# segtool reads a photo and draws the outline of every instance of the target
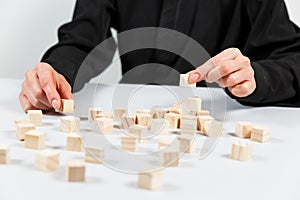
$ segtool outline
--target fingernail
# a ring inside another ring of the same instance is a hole
[[[52,102],[52,106],[54,109],[58,109],[58,102],[55,98]]]
[[[195,73],[190,76],[190,81],[195,82],[196,82],[200,79],[200,75],[197,73]]]

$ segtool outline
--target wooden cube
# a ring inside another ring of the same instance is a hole
[[[202,102],[201,98],[197,97],[198,96],[194,96],[192,97],[188,97],[183,101],[182,106],[182,114],[184,115],[188,115],[192,112],[193,115],[196,115],[197,112],[201,112]]]
[[[183,135],[195,135],[197,130],[197,118],[196,116],[188,115],[183,115],[181,119],[180,128],[180,133]]]
[[[196,112],[196,116],[210,116],[210,111],[205,109],[200,110],[202,111]]]
[[[89,146],[85,148],[85,161],[89,163],[93,163],[97,164],[95,163],[101,164],[104,158],[105,154],[105,148],[102,146]]]
[[[25,148],[33,149],[38,150],[45,148],[46,144],[45,146],[46,140],[46,136],[45,132],[34,130],[32,130],[25,133],[25,142],[24,144]]]
[[[15,125],[22,123],[33,123],[28,119],[17,119],[19,120],[15,120]]]
[[[149,109],[143,108],[139,108],[141,109],[137,109],[136,113],[150,114],[151,114],[151,110]]]
[[[136,116],[136,124],[143,126],[149,127],[151,124],[152,119],[150,114],[142,113],[137,113]]]
[[[180,135],[182,136],[177,136],[177,140],[179,141],[180,147],[180,152],[189,153],[193,152],[195,149],[195,137],[188,135]]]
[[[108,118],[112,119],[112,114],[110,114],[102,112],[103,113],[97,114],[96,115],[96,119],[101,118]]]
[[[231,158],[236,160],[243,161],[249,160],[251,156],[251,148],[250,144],[249,144],[245,142],[237,142],[232,145]]]
[[[171,167],[177,167],[179,164],[179,150],[172,150],[168,149],[168,150],[165,149],[160,152],[159,151],[160,157],[160,161],[161,165]]]
[[[95,125],[95,132],[101,133],[104,134],[109,134],[113,132],[113,119],[109,118],[97,118],[95,122],[96,122]]]
[[[139,143],[143,142],[142,141],[143,136],[147,133],[147,127],[145,126],[138,125],[134,125],[130,127],[128,131],[128,135],[136,138]]]
[[[16,125],[16,134],[18,138],[20,141],[24,141],[25,139],[25,133],[31,130],[35,130],[35,125],[31,123],[20,123]]]
[[[127,108],[125,107],[123,108],[115,108],[114,111],[114,120],[120,122],[121,122],[122,118],[123,115],[127,113]]]
[[[42,111],[40,110],[28,110],[27,114],[28,116],[28,120],[29,118],[30,122],[37,126],[43,125],[42,124]]]
[[[212,137],[221,137],[222,135],[223,124],[222,123],[215,120],[211,120],[213,121],[205,121],[204,125],[204,129],[203,133],[205,136]]]
[[[1,146],[0,144],[0,164],[7,164],[9,160],[9,146],[7,145],[2,144]]]
[[[182,87],[196,87],[196,83],[190,83],[189,80],[189,75],[188,73],[186,74],[182,74],[180,75],[180,79],[179,86]]]
[[[57,151],[50,149],[44,149],[46,150],[42,150],[36,153],[35,166],[38,169],[42,171],[49,172],[57,170],[59,167],[59,154]]]
[[[139,173],[138,183],[138,187],[141,188],[149,190],[153,190],[160,189],[163,185],[163,171],[161,170],[162,171],[149,172],[151,171],[146,171]]]
[[[258,126],[254,126],[251,130],[251,140],[258,142],[265,143],[263,142],[268,142],[270,139],[270,128],[266,127]]]
[[[137,149],[138,138],[136,137],[131,136],[123,134],[121,137],[121,150],[131,152],[135,152]]]
[[[165,119],[159,118],[155,118],[157,119],[153,119],[151,123],[151,133],[155,135],[157,135],[168,134],[169,132],[169,122]]]
[[[78,151],[78,152],[82,151],[83,147],[82,143],[82,139],[81,139],[80,135],[76,134],[69,134],[67,137],[67,141],[66,150],[71,151]]]
[[[104,111],[100,108],[89,108],[88,115],[88,119],[90,123],[94,122],[96,118],[96,116],[102,113]]]
[[[182,108],[183,102],[176,102],[176,103],[172,105],[172,107],[167,109],[168,114],[169,113],[182,114]]]
[[[125,114],[122,116],[121,124],[121,128],[126,130],[130,129],[128,128],[132,126],[135,124],[135,115]]]
[[[167,113],[166,115],[165,113],[165,118],[169,123],[169,128],[173,129],[177,129],[179,126],[179,121],[181,117],[180,114],[171,113]]]
[[[171,145],[174,141],[174,139],[162,139],[164,140],[160,140],[158,143],[158,150],[161,150],[170,146],[171,146]]]
[[[210,116],[198,116],[197,119],[197,130],[204,134],[204,128],[205,122],[210,121],[212,121],[214,118]]]
[[[74,100],[68,99],[61,99],[61,107],[57,110],[55,111],[59,112],[68,113],[73,113],[74,111]]]
[[[86,170],[85,165],[85,161],[83,160],[69,160],[66,165],[66,177],[67,181],[72,182],[84,182],[85,180],[85,172]]]
[[[251,138],[251,129],[253,128],[253,124],[249,122],[237,122],[236,127],[235,135],[241,138]]]
[[[79,132],[80,126],[80,119],[76,117],[72,116],[63,116],[65,117],[61,117],[60,122],[60,131],[69,133],[72,132]]]
[[[156,107],[157,108],[152,108],[151,110],[151,114],[150,112],[152,119],[160,118],[164,118],[164,116],[167,112],[168,111],[164,108]]]

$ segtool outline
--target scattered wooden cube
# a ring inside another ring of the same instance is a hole
[[[137,115],[139,113],[147,114],[151,114],[151,110],[149,109],[143,108],[141,108],[136,111]]]
[[[96,119],[101,118],[108,118],[112,119],[112,114],[104,113],[103,112],[99,114],[96,114]]]
[[[245,142],[237,142],[232,145],[231,158],[236,160],[243,161],[249,160],[251,156],[251,148],[250,144],[249,144]]]
[[[89,147],[85,147],[85,161],[89,163],[96,163],[101,164],[103,159],[104,159],[105,153],[105,148],[102,146],[87,146]]]
[[[68,113],[73,113],[74,111],[74,100],[66,99],[61,99],[61,107],[57,110],[55,111],[59,112]]]
[[[59,154],[57,151],[50,149],[44,149],[46,150],[42,150],[36,153],[35,166],[39,170],[48,172],[57,170],[59,167]]]
[[[167,113],[166,115],[165,113],[165,118],[169,123],[169,127],[172,129],[177,129],[179,126],[179,121],[181,117],[180,114],[171,113]]]
[[[126,130],[130,129],[128,128],[132,126],[135,124],[135,115],[126,114],[122,116],[121,124],[121,128]]]
[[[180,128],[180,133],[183,135],[187,134],[188,135],[196,135],[197,127],[197,118],[196,116],[188,115],[183,115],[181,119]]]
[[[196,116],[210,116],[210,111],[205,109],[200,110],[202,111],[196,112]]]
[[[72,182],[84,182],[85,180],[85,161],[83,160],[69,160],[66,165],[66,175],[67,181]]]
[[[188,97],[183,101],[182,106],[182,114],[184,115],[188,115],[192,113],[194,115],[196,115],[197,112],[201,112],[202,105],[202,101],[201,98],[197,97],[198,96],[194,96],[192,97]]]
[[[161,139],[163,140],[159,140],[158,145],[158,150],[161,150],[165,148],[169,148],[174,145],[176,146],[178,144],[177,141],[178,140],[170,139]]]
[[[221,137],[222,135],[223,124],[222,123],[215,120],[211,120],[213,121],[205,121],[204,124],[204,128],[203,133],[205,136],[212,137]]]
[[[16,125],[16,134],[18,138],[20,141],[24,141],[25,139],[25,133],[31,130],[35,130],[35,125],[31,123],[20,123]]]
[[[236,126],[236,130],[235,135],[241,138],[251,138],[251,129],[253,128],[253,124],[249,122],[237,122]]]
[[[137,148],[138,138],[136,137],[131,136],[123,134],[121,137],[121,150],[131,152],[135,152]]]
[[[142,113],[137,113],[136,116],[136,124],[149,127],[151,125],[151,121],[152,119],[150,114]]]
[[[28,116],[28,120],[29,118],[30,122],[37,126],[43,125],[42,124],[42,111],[40,110],[28,110],[27,114]]]
[[[157,119],[153,119],[151,123],[151,130],[152,134],[157,135],[168,134],[169,132],[169,122],[165,119],[159,118],[155,118]]]
[[[210,116],[198,116],[197,119],[197,130],[203,133],[204,131],[204,126],[205,122],[210,121],[212,121],[214,118]]]
[[[78,152],[82,151],[83,147],[82,143],[82,139],[81,139],[80,135],[73,133],[75,134],[69,134],[67,137],[67,141],[66,150],[71,151],[78,151]]]
[[[180,114],[182,114],[182,106],[183,102],[176,102],[175,105],[174,103],[170,109],[169,107],[167,111],[171,113]]]
[[[155,190],[161,188],[163,185],[163,172],[161,169],[160,171],[150,172],[151,171],[146,171],[139,173],[138,183],[138,187],[141,188],[149,190]]]
[[[168,111],[164,108],[156,107],[157,108],[152,108],[151,113],[150,113],[153,119],[160,118],[164,118],[164,116],[167,112]]]
[[[8,156],[9,152],[9,146],[7,145],[2,144],[1,146],[0,144],[0,164],[7,164],[9,159],[9,154]]]
[[[195,149],[195,137],[188,135],[180,135],[182,136],[177,136],[177,140],[179,141],[180,147],[180,152],[189,153],[193,152]]]
[[[167,148],[163,149],[159,152],[160,157],[159,155],[161,165],[171,167],[177,167],[179,164],[179,150],[178,150]]]
[[[96,122],[95,125],[95,132],[101,133],[104,134],[109,134],[113,132],[113,119],[109,118],[97,118],[95,122]]]
[[[180,79],[179,86],[184,87],[196,87],[196,83],[190,83],[189,80],[189,75],[188,73],[186,74],[182,74],[180,75]]]
[[[114,111],[114,120],[120,122],[122,120],[122,116],[127,113],[127,108],[123,107],[125,108],[115,108]]]
[[[18,124],[22,124],[26,123],[27,124],[32,122],[28,119],[18,119],[20,120],[15,120],[15,128],[17,131],[17,126]]]
[[[128,134],[133,137],[137,138],[137,140],[140,144],[142,141],[142,139],[144,135],[145,135],[147,131],[147,127],[145,126],[138,125],[134,125],[130,127],[128,131]]]
[[[266,127],[258,126],[254,126],[251,130],[251,140],[258,142],[265,143],[263,142],[268,142],[270,139],[270,128]]]
[[[65,116],[60,118],[60,131],[69,133],[70,132],[79,132],[80,126],[80,118],[79,118],[72,116]]]
[[[25,148],[33,149],[38,150],[45,148],[46,136],[46,134],[44,132],[35,130],[32,130],[25,133],[25,142],[24,144]]]
[[[90,123],[94,122],[96,118],[96,116],[102,113],[104,111],[100,108],[89,108],[88,115],[88,119]]]

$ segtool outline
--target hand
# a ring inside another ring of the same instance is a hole
[[[239,49],[234,48],[230,48],[222,52],[209,60],[204,64],[195,70],[190,72],[190,76],[189,81],[192,83],[201,81],[205,79],[209,83],[215,82],[219,84],[222,88],[228,88],[233,95],[237,97],[245,97],[253,93],[256,87],[256,82],[254,76],[254,71],[250,63],[250,60],[241,53]]]
[[[60,74],[55,71],[49,64],[45,63],[39,63],[34,69],[27,72],[26,74],[26,78],[22,85],[22,90],[19,95],[20,104],[25,112],[29,110],[34,109],[48,110],[52,108],[59,109],[61,105],[61,98],[68,99],[74,99],[71,91],[71,87],[64,77]]]

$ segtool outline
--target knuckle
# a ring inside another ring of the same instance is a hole
[[[36,89],[34,92],[33,96],[37,99],[40,99],[43,95],[43,90],[39,89]]]
[[[222,74],[226,74],[230,73],[230,67],[227,65],[223,65],[225,66],[220,67],[220,73]]]
[[[33,106],[37,108],[38,106],[39,108],[39,101],[36,99],[32,99],[31,103]]]
[[[237,83],[237,77],[234,75],[230,75],[228,78],[228,84],[231,85],[236,85]]]
[[[212,58],[211,57],[212,64],[215,66],[220,65],[218,64],[222,61],[217,57],[216,56]]]
[[[241,53],[240,49],[236,48],[231,48],[232,51],[234,55],[240,55]]]

